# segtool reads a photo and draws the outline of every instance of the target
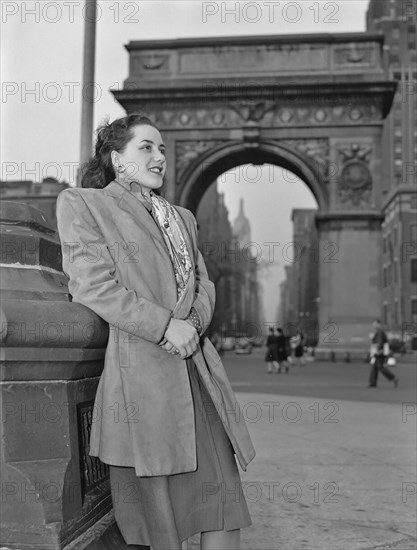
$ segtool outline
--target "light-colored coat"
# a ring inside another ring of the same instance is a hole
[[[193,402],[185,360],[169,354],[157,344],[161,341],[171,316],[185,320],[192,306],[206,328],[210,322],[214,309],[215,287],[209,280],[203,258],[197,248],[197,224],[190,211],[176,206],[193,265],[196,285],[177,308],[176,281],[169,254],[161,232],[142,202],[120,183],[112,182],[103,189],[67,189],[60,193],[57,202],[57,219],[63,254],[63,269],[69,278],[69,290],[74,300],[88,307],[110,324],[110,335],[106,351],[104,368],[97,391],[90,440],[90,454],[109,464],[134,467],[138,476],[170,475],[195,470],[197,466]],[[203,338],[192,358],[222,420],[242,469],[253,459],[255,452],[242,415],[219,356],[208,338]]]

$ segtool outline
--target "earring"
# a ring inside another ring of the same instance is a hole
[[[117,170],[120,174],[121,173],[125,172],[126,168],[125,166],[121,165],[120,164],[117,168]]]

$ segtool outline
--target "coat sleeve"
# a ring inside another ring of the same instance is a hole
[[[74,302],[80,303],[89,308],[108,323],[138,337],[157,343],[161,341],[171,317],[171,311],[136,294],[134,290],[126,288],[116,278],[116,267],[103,235],[79,190],[71,189],[60,193],[57,200],[57,224],[61,242],[63,271],[69,279],[68,287]]]
[[[210,281],[205,263],[202,255],[197,246],[198,241],[197,236],[198,232],[197,227],[197,222],[193,214],[188,210],[192,222],[191,235],[194,248],[196,272],[196,295],[192,306],[199,316],[201,324],[203,328],[202,333],[207,329],[211,321],[214,312],[215,302],[215,287],[214,283]]]

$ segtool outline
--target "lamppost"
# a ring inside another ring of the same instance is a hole
[[[84,31],[83,75],[82,96],[81,130],[80,147],[80,162],[77,177],[77,186],[81,185],[82,166],[88,161],[92,154],[93,117],[94,115],[94,96],[95,60],[96,30],[97,8],[97,0],[85,0],[84,18],[85,16]]]

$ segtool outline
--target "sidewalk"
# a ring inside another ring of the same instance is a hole
[[[342,401],[261,394],[238,393],[237,396],[258,454],[242,476],[244,490],[254,525],[241,531],[241,550],[327,550],[386,549],[409,550],[416,548],[416,422],[415,405]],[[188,550],[198,549],[198,537],[192,537]]]

